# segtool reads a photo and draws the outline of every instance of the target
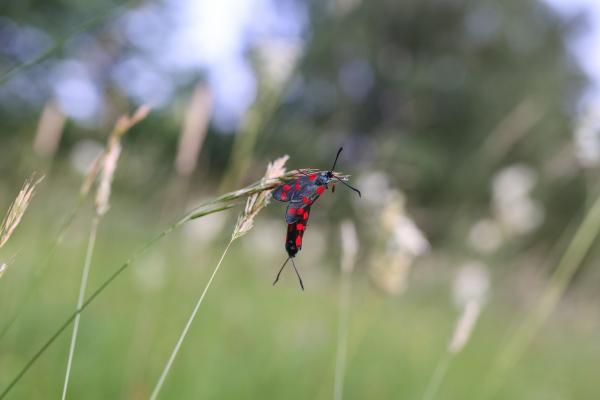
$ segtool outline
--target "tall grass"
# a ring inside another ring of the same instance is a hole
[[[151,400],[156,400],[163,385],[187,334],[198,312],[208,290],[212,284],[213,280],[220,268],[226,255],[235,239],[232,237],[229,241],[209,279],[194,307],[169,357],[153,390],[150,397]]]
[[[100,220],[100,216],[95,216],[92,221],[85,258],[81,279],[76,309],[79,309],[85,300],[85,294],[93,256],[97,233],[97,231]],[[81,314],[78,314],[75,319],[73,326],[72,334],[69,349],[61,399],[66,400],[67,391],[70,377],[78,334]]]
[[[53,256],[58,247],[63,241],[65,236],[86,200],[93,184],[99,172],[102,159],[100,155],[92,164],[81,185],[76,202],[60,226],[49,247],[43,260],[35,271],[32,278],[25,289],[22,298],[17,304],[16,308],[7,322],[0,331],[0,340],[2,340],[6,334],[17,320],[43,278]]]
[[[351,307],[351,294],[352,274],[356,261],[356,257],[358,250],[358,241],[355,226],[351,221],[344,221],[340,227],[340,234],[342,248],[341,255],[341,282],[339,298],[339,303],[340,313],[338,325],[337,343],[335,367],[333,398],[335,400],[339,400],[343,399],[344,380],[346,371],[347,355],[348,329]]]
[[[118,119],[109,137],[106,149],[99,162],[92,165],[92,172],[94,176],[98,167],[100,177],[95,200],[95,215],[92,220],[89,237],[81,279],[78,296],[76,310],[81,307],[85,299],[85,294],[93,257],[98,227],[101,219],[108,211],[110,207],[109,202],[114,176],[122,149],[121,138],[135,125],[146,118],[150,110],[147,106],[141,106],[132,116],[124,115]],[[77,314],[74,321],[66,368],[61,399],[66,400],[68,386],[74,357],[81,316]],[[84,182],[84,189],[88,189],[91,184],[86,178]]]
[[[484,389],[485,398],[490,398],[495,396],[513,367],[523,355],[533,338],[556,307],[563,296],[568,286],[600,232],[600,197],[598,197],[584,218],[558,264],[536,304],[511,336],[507,344],[495,361],[488,375]]]
[[[118,277],[125,271],[138,259],[164,238],[190,221],[215,213],[222,212],[238,205],[238,200],[260,193],[271,190],[283,182],[287,182],[300,173],[310,173],[316,170],[306,169],[301,171],[296,170],[290,171],[277,178],[262,179],[241,189],[226,193],[214,199],[201,204],[190,211],[140,247],[137,251],[94,290],[80,306],[64,320],[54,332],[39,348],[9,383],[0,394],[0,399],[6,396],[28,371],[75,319],[81,313]],[[337,175],[342,179],[347,180],[347,175]]]
[[[230,239],[210,277],[195,305],[167,361],[150,397],[153,400],[157,398],[167,376],[189,330],[193,321],[197,314],[206,294],[222,264],[225,257],[234,241],[244,235],[252,229],[255,218],[262,209],[268,205],[271,195],[269,191],[262,191],[254,194],[248,197],[244,210],[238,219]],[[289,156],[283,156],[268,165],[266,174],[263,179],[264,181],[278,178],[284,175],[285,171],[284,166]]]
[[[471,300],[465,306],[457,322],[452,336],[448,344],[447,349],[435,368],[423,396],[423,400],[433,400],[437,393],[444,379],[452,361],[462,350],[469,340],[478,318],[481,311],[481,302],[477,300]]]

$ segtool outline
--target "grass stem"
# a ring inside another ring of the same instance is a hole
[[[85,299],[85,293],[89,276],[95,245],[98,227],[100,220],[100,216],[96,215],[92,220],[88,244],[82,274],[76,310],[79,310],[82,306]],[[66,398],[72,365],[77,339],[81,315],[78,313],[75,318],[74,322],[68,357],[63,388],[61,399],[65,400]]]
[[[336,357],[335,368],[334,391],[333,400],[341,400],[343,397],[343,392],[344,382],[347,360],[347,351],[348,329],[350,313],[351,287],[351,277],[349,272],[343,272],[342,277],[339,300],[340,304],[340,318],[338,328]]]
[[[339,296],[340,315],[339,319],[335,367],[334,388],[333,396],[334,400],[341,400],[343,396],[344,381],[346,370],[347,360],[348,334],[351,304],[352,274],[356,261],[356,257],[358,250],[358,239],[355,226],[351,221],[347,220],[340,225],[341,259],[341,284]]]
[[[423,400],[433,400],[438,390],[441,385],[448,370],[450,362],[453,357],[455,353],[446,352],[442,358],[438,363],[430,380],[423,396]]]
[[[194,319],[197,314],[206,294],[212,283],[234,239],[232,237],[222,254],[220,259],[212,273],[203,291],[198,300],[181,333],[161,374],[159,379],[156,384],[150,397],[151,400],[157,399],[159,393],[177,355]]]
[[[0,394],[0,399],[3,399],[22,378],[26,373],[76,318],[83,311],[120,275],[136,260],[147,252],[151,247],[185,223],[193,219],[228,209],[236,205],[234,204],[219,204],[215,205],[210,202],[196,208],[187,214],[181,219],[150,240],[145,244],[129,259],[125,262],[98,287],[77,310],[67,317],[65,321],[60,326],[29,360]]]
[[[193,209],[176,222],[150,240],[134,253],[132,257],[124,263],[111,275],[83,302],[81,306],[70,315],[28,361],[25,365],[10,382],[0,394],[0,399],[3,399],[22,378],[27,372],[55,341],[70,324],[74,321],[78,314],[84,311],[104,290],[136,260],[143,255],[153,246],[162,239],[189,221],[211,214],[229,209],[237,205],[236,201],[244,197],[274,189],[278,185],[282,182],[286,182],[295,177],[298,171],[290,171],[283,175],[276,178],[262,179],[248,186],[238,190],[224,194]],[[346,180],[347,176],[341,175],[342,179]]]
[[[600,232],[600,197],[598,197],[580,225],[550,279],[537,304],[509,340],[508,344],[497,359],[490,372],[484,388],[484,395],[486,399],[495,396],[510,369],[516,364],[535,335],[556,307],[572,279]]]

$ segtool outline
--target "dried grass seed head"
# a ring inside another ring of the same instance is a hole
[[[33,176],[24,183],[22,188],[10,207],[0,227],[0,248],[3,247],[12,235],[19,224],[26,210],[34,195],[36,187],[44,178],[43,176],[36,180]]]
[[[132,116],[124,115],[118,119],[112,132],[108,139],[107,149],[99,161],[99,167],[93,166],[90,173],[84,182],[82,190],[86,189],[87,181],[93,181],[96,174],[100,173],[100,182],[97,190],[95,202],[97,215],[101,216],[105,214],[110,207],[109,202],[112,184],[122,148],[121,143],[121,137],[136,124],[145,118],[149,113],[151,109],[147,106],[140,106]],[[95,169],[99,168],[99,172]]]
[[[97,215],[103,215],[109,210],[109,200],[111,191],[112,183],[121,151],[120,138],[116,137],[110,137],[108,147],[106,153],[102,159],[100,175],[100,182],[96,194],[95,205],[96,203],[96,211]]]
[[[253,194],[247,198],[246,204],[243,213],[239,216],[231,239],[234,240],[244,235],[252,229],[254,220],[256,216],[262,209],[268,205],[271,197],[271,193],[269,188]],[[289,158],[288,154],[283,156],[268,164],[265,174],[262,181],[279,178],[285,174],[285,164]]]
[[[457,353],[461,351],[468,342],[470,338],[481,311],[481,304],[473,300],[466,305],[458,321],[448,346],[448,351],[451,353]]]

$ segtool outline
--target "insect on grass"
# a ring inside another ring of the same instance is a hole
[[[361,197],[360,191],[344,181],[334,170],[340,154],[344,148],[340,147],[336,155],[333,165],[330,170],[323,170],[307,173],[301,170],[295,175],[293,180],[279,186],[272,192],[273,198],[282,202],[288,202],[285,218],[287,225],[287,231],[285,243],[285,248],[288,256],[276,275],[273,285],[277,283],[284,268],[290,260],[299,281],[300,286],[304,291],[304,285],[293,259],[302,247],[302,240],[307,228],[311,207],[328,188],[330,183],[332,184],[332,192],[335,192],[335,182],[339,182],[357,193]]]

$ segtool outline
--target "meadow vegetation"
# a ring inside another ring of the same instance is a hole
[[[566,47],[578,23],[554,12],[545,2],[351,1],[248,4],[253,15],[238,32],[240,45],[232,59],[245,61],[222,80],[211,61],[222,60],[206,42],[185,42],[204,56],[187,58],[170,42],[189,22],[175,3],[151,1],[121,5],[100,1],[2,6],[0,27],[12,40],[0,44],[0,271],[0,398],[151,399],[165,398],[406,399],[593,399],[600,390],[596,368],[600,358],[599,257],[600,209],[600,140],[597,115],[579,106],[587,80]],[[340,145],[345,147],[336,169],[363,193],[360,198],[339,183],[313,206],[303,248],[295,259],[307,290],[301,291],[291,267],[274,287],[272,281],[285,256],[285,206],[271,199],[271,190],[299,174],[328,168]],[[242,11],[204,9],[233,23]],[[251,77],[253,93],[244,104],[245,91],[220,93],[244,86]]]

